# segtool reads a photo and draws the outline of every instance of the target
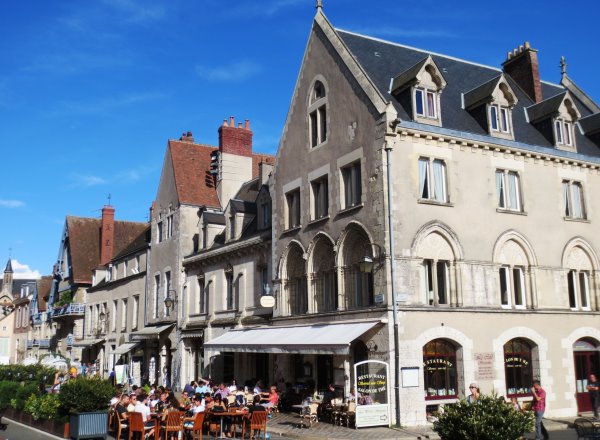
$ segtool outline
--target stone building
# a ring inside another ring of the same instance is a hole
[[[588,374],[600,368],[599,287],[600,242],[593,232],[600,201],[600,108],[563,72],[559,84],[540,80],[537,52],[526,43],[510,53],[500,69],[333,28],[318,5],[278,152],[271,193],[273,202],[273,260],[276,303],[271,331],[258,348],[251,342],[263,334],[249,331],[227,347],[230,352],[259,351],[269,353],[271,365],[286,379],[305,383],[313,380],[321,390],[331,381],[347,392],[353,379],[352,363],[364,359],[384,360],[391,365],[390,384],[398,387],[399,401],[390,393],[403,425],[424,424],[430,412],[468,394],[467,384],[476,380],[483,391],[530,401],[531,380],[540,379],[548,391],[547,416],[571,416],[590,409],[585,387]],[[304,345],[292,337],[286,342],[275,339],[291,326]],[[330,338],[315,342],[316,328],[326,328]],[[408,373],[417,370],[416,382]]]

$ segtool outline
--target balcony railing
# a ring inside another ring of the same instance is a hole
[[[27,340],[27,348],[30,349],[32,348],[34,344],[34,340]]]
[[[42,339],[38,340],[39,343],[39,347],[42,348],[48,349],[50,346],[50,339]]]
[[[67,305],[59,307],[52,308],[52,318],[55,318],[69,316],[83,316],[85,312],[85,305],[78,303],[72,303]]]

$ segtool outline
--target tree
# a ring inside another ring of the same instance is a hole
[[[434,423],[434,429],[443,440],[516,440],[522,437],[524,433],[533,431],[534,425],[534,416],[531,411],[523,412],[516,411],[512,406],[507,404],[503,398],[493,395],[481,395],[476,404],[469,404],[466,400],[462,400],[455,404],[446,406],[443,413],[439,417],[438,421]]]

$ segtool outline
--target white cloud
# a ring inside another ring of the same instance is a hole
[[[39,271],[31,269],[27,264],[23,264],[19,262],[15,259],[12,259],[11,262],[14,273],[14,279],[38,279],[42,277]]]
[[[262,71],[262,67],[256,62],[249,60],[241,60],[228,65],[212,67],[196,66],[196,72],[200,77],[209,81],[222,82],[233,82],[242,81]]]
[[[73,173],[69,176],[73,182],[73,186],[80,187],[88,187],[107,184],[107,180],[101,177],[93,175],[86,175]]]
[[[23,201],[17,200],[4,199],[0,199],[0,207],[11,208],[18,208],[24,206],[25,204]]]

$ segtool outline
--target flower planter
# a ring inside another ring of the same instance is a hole
[[[101,412],[78,413],[70,415],[70,428],[69,432],[70,438],[75,439],[102,438],[106,439],[108,426],[108,412],[103,411]]]

